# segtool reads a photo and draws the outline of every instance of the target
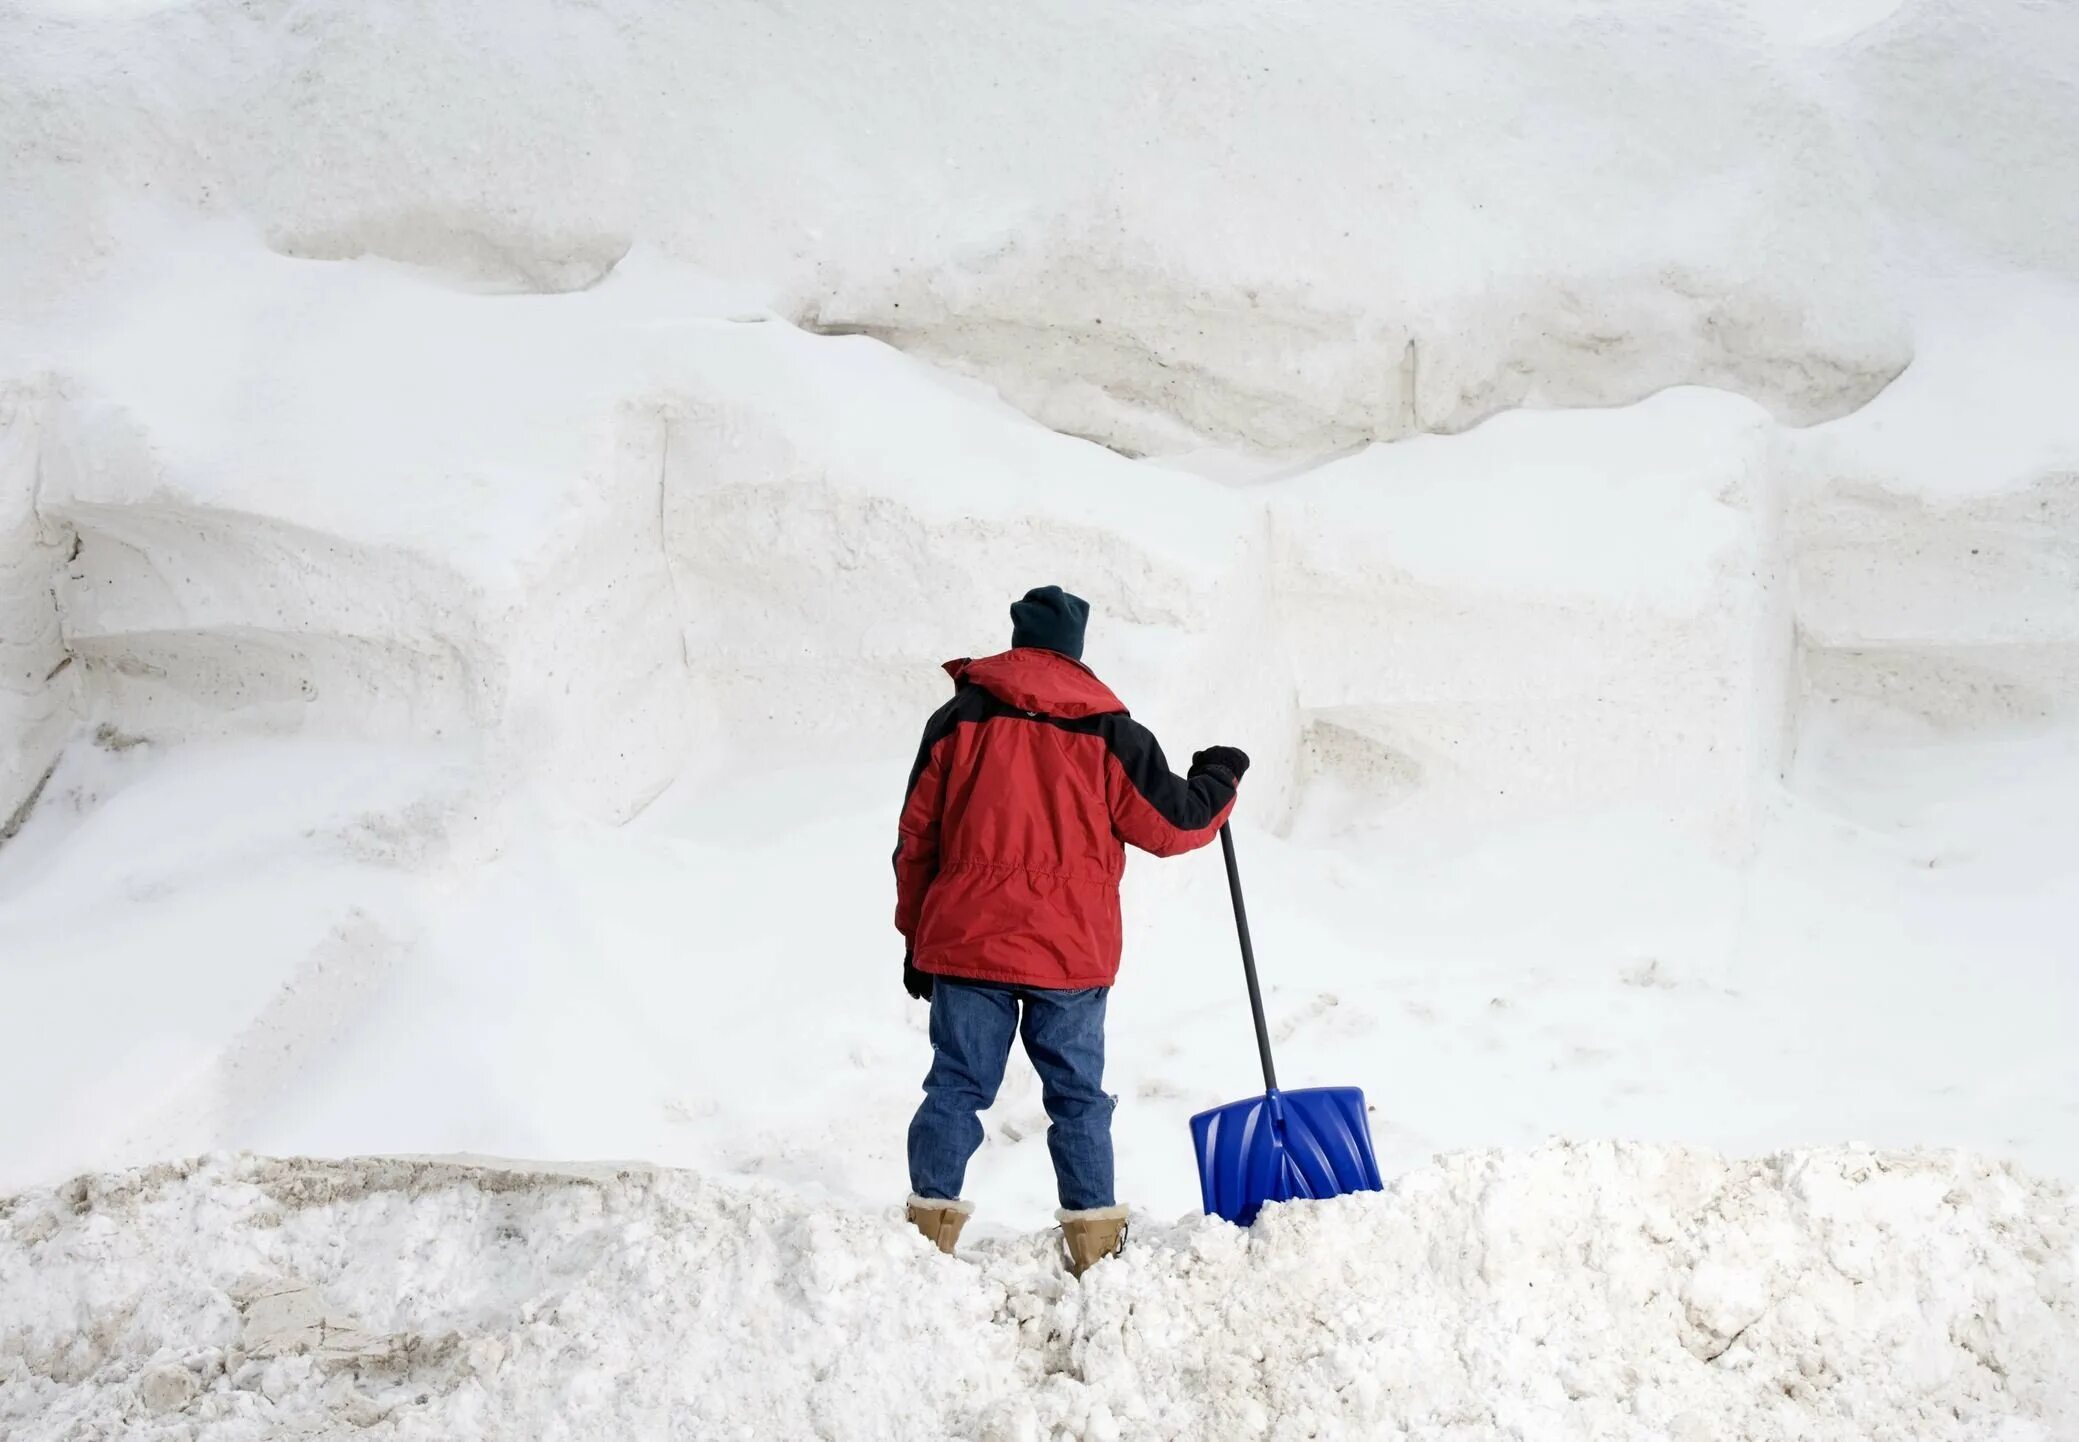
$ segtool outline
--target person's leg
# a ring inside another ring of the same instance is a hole
[[[939,978],[934,981],[930,1015],[933,1061],[924,1083],[925,1095],[907,1135],[912,1191],[916,1198],[951,1202],[959,1198],[968,1161],[984,1139],[979,1113],[993,1102],[1002,1081],[1017,1022],[1017,999],[1010,989]]]
[[[1111,1120],[1115,1101],[1103,1091],[1104,1027],[1108,989],[1091,988],[1074,991],[1027,989],[1020,994],[1025,1006],[1021,1030],[1025,1048],[1040,1078],[1044,1105],[1050,1119],[1048,1138],[1062,1208],[1073,1213],[1114,1207],[1115,1201]]]

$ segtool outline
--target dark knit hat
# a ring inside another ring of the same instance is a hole
[[[1009,608],[1013,624],[1012,646],[1045,648],[1079,660],[1082,655],[1089,603],[1053,584],[1033,589]]]

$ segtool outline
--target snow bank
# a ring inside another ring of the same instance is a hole
[[[2017,4],[1974,26],[1944,0],[1824,5],[1320,5],[1273,22],[1234,4],[1156,13],[938,5],[865,20],[843,7],[316,5],[17,6],[0,20],[0,178],[22,201],[0,225],[14,294],[0,338],[7,393],[0,524],[7,686],[0,699],[0,817],[21,805],[75,724],[158,741],[270,733],[477,747],[494,776],[537,782],[579,812],[625,819],[684,771],[849,736],[892,750],[939,687],[930,663],[979,646],[971,626],[1037,575],[1079,584],[1113,625],[1095,657],[1150,720],[1200,712],[1234,673],[1252,680],[1227,722],[1261,757],[1257,796],[1281,828],[1316,791],[1315,824],[1485,824],[1602,798],[1637,799],[1738,850],[1764,785],[1794,749],[1799,704],[1937,708],[1975,688],[1986,724],[2057,716],[2074,684],[2068,518],[2054,449],[2068,297],[2040,276],[1933,300],[1913,270],[1990,258],[2064,266],[2022,233],[2070,162],[2054,144],[1955,169],[1902,99],[1938,39],[1945,79],[2025,77],[1970,147],[2079,116],[2053,61],[2073,36]],[[1248,487],[1124,461],[1033,425],[1260,477],[1213,445],[1321,458],[1368,439],[1464,429],[1506,407],[1629,403],[1608,418],[1508,416],[1449,445],[1385,448]],[[1988,412],[2000,416],[1998,501],[1900,503]],[[1955,574],[1931,572],[1928,539],[2032,527]],[[1861,413],[1797,439],[1764,416],[1811,423],[1866,402],[1911,359],[1905,379]],[[1959,226],[1934,227],[1919,197],[1940,179]]]
[[[1137,468],[1102,448],[1067,439],[873,341],[820,339],[759,315],[730,319],[731,292],[681,267],[644,258],[579,297],[476,297],[391,265],[314,265],[261,251],[230,227],[174,228],[51,357],[51,398],[10,425],[9,603],[22,614],[21,744],[25,755],[64,721],[43,673],[70,656],[80,716],[155,743],[270,733],[476,747],[494,776],[541,787],[583,813],[625,819],[677,776],[691,754],[815,744],[837,733],[869,746],[904,744],[945,688],[934,662],[1001,644],[974,629],[1033,576],[1070,576],[1109,618],[1099,649],[1117,686],[1154,708],[1201,701],[1215,674],[1200,646],[1216,630],[1234,661],[1275,665],[1261,612],[1261,546],[1245,499],[1197,477]],[[1236,724],[1290,729],[1276,689]]]
[[[1914,46],[1824,67],[1754,14],[1710,0],[1573,7],[1536,3],[1319,4],[1272,18],[1240,2],[1172,7],[910,5],[896,16],[839,4],[683,6],[639,0],[575,12],[550,3],[193,3],[146,7],[15,6],[0,32],[0,177],[39,222],[11,221],[22,310],[40,309],[124,241],[109,198],[142,195],[249,218],[280,254],[322,260],[377,256],[438,268],[476,287],[531,293],[583,290],[643,242],[757,287],[779,313],[813,328],[865,332],[984,378],[1051,427],[1140,453],[1209,444],[1304,450],[1467,425],[1515,403],[1620,404],[1682,382],[1731,388],[1800,423],[1840,414],[1869,397],[1911,357],[1889,256],[1893,219],[1874,197],[1941,164],[1925,115],[1975,112],[1976,98],[1900,121],[1900,85],[1919,73]],[[1993,21],[1966,29],[1936,0],[1905,7],[1943,41],[1942,81],[1976,95],[2004,88],[2019,50],[2042,81],[2017,103],[2048,138],[2079,114],[2051,59],[2066,29],[2044,20],[2028,51]],[[2047,138],[1993,164],[1941,171],[1950,200],[1986,211],[1992,244],[2010,244],[2069,165]],[[1924,186],[1893,207],[1926,225]]]
[[[494,772],[527,775],[596,814],[625,815],[675,775],[687,727],[684,662],[659,529],[662,510],[655,430],[625,354],[601,354],[615,316],[494,307],[382,267],[319,267],[271,256],[212,227],[168,235],[141,277],[85,318],[58,371],[42,428],[36,514],[73,552],[54,590],[67,652],[78,662],[86,713],[128,735],[158,740],[288,731],[418,744],[457,739],[479,744]]]
[[[1003,609],[1031,576],[1070,576],[1106,620],[1091,636],[1089,658],[1136,710],[1153,718],[1190,713],[1238,672],[1261,678],[1262,690],[1242,700],[1226,724],[1263,737],[1275,774],[1290,745],[1291,713],[1274,623],[1263,604],[1267,585],[1259,508],[1246,496],[1189,475],[1134,465],[1099,447],[1054,435],[998,403],[869,339],[820,339],[776,322],[685,338],[683,391],[670,419],[667,533],[695,674],[731,747],[748,756],[829,742],[913,747],[920,718],[941,703],[948,687],[936,661],[1000,648]]]
[[[1824,1150],[1738,1163],[1683,1149],[1554,1145],[1533,1153],[1453,1155],[1399,1179],[1385,1195],[1274,1209],[1249,1233],[1206,1219],[1138,1224],[1128,1253],[1075,1285],[1042,1235],[984,1240],[948,1263],[891,1214],[830,1210],[652,1168],[533,1169],[412,1160],[283,1161],[228,1157],[77,1180],[0,1203],[0,1423],[23,1442],[120,1428],[127,1437],[232,1439],[347,1426],[397,1438],[467,1435],[1184,1438],[1416,1435],[1634,1438],[1915,1436],[2055,1440],[2079,1424],[2079,1213],[2069,1192],[1959,1154]]]
[[[813,337],[776,319],[736,315],[736,290],[643,254],[581,296],[477,297],[394,266],[286,261],[227,227],[175,228],[80,318],[40,390],[19,390],[8,434],[16,509],[7,576],[23,647],[10,699],[9,807],[23,800],[75,719],[155,742],[269,732],[477,747],[494,776],[533,782],[592,816],[630,816],[687,766],[791,756],[839,737],[899,752],[942,688],[933,663],[997,643],[975,627],[1032,576],[1068,577],[1104,616],[1091,658],[1156,723],[1217,704],[1259,758],[1259,804],[1282,826],[1318,782],[1317,824],[1482,825],[1594,802],[1640,800],[1737,852],[1795,736],[1800,696],[1846,693],[1863,650],[1920,647],[1936,699],[1978,669],[2003,680],[1981,722],[2054,717],[2072,688],[2069,639],[2078,623],[2063,479],[2074,448],[2057,392],[2067,288],[2023,281],[1926,292],[1921,365],[1866,414],[1789,434],[1748,401],[1693,389],[1602,412],[1516,412],[1455,438],[1422,438],[1242,485],[1140,464],[1036,426],[997,399],[865,338]],[[2004,407],[2003,440],[1972,457],[1954,442],[1978,398]]]
[[[1756,406],[1716,392],[1673,390],[1631,409],[1584,412],[1513,412],[1464,435],[1375,447],[1282,487],[1269,504],[1276,549],[1272,572],[1307,731],[1303,742],[1309,779],[1325,782],[1323,825],[1330,815],[1443,837],[1587,806],[1679,800],[1683,816],[1734,848],[1747,839],[1762,787],[1780,764],[1792,639],[1784,571],[1781,483],[1773,426]]]

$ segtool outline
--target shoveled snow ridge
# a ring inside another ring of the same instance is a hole
[[[230,1439],[362,1429],[367,1437],[1153,1438],[1328,1437],[2070,1437],[2079,1426],[2079,1211],[2069,1190],[1960,1153],[1819,1149],[1742,1162],[1677,1147],[1555,1143],[1530,1153],[1456,1154],[1398,1179],[1384,1195],[1273,1209],[1248,1233],[1202,1218],[1140,1227],[1127,1254],[1075,1285],[1061,1273],[1045,1233],[981,1239],[955,1263],[937,1257],[889,1212],[842,1211],[653,1167],[538,1169],[414,1159],[276,1160],[239,1155],[88,1177],[0,1202],[0,1433],[19,1440],[94,1435]]]

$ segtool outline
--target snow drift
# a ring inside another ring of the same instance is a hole
[[[2079,1426],[2079,1215],[2070,1192],[1958,1154],[1823,1150],[1740,1163],[1685,1149],[1555,1145],[1527,1155],[1446,1156],[1373,1196],[1272,1208],[1249,1233],[1200,1217],[1169,1227],[1141,1220],[1126,1255],[1071,1283],[1040,1236],[994,1238],[947,1262],[893,1215],[817,1208],[770,1189],[742,1191],[654,1168],[538,1169],[417,1160],[281,1161],[232,1156],[76,1180],[0,1202],[0,1425],[23,1442],[93,1433],[211,1441],[341,1429],[397,1439],[461,1435],[926,1438],[1560,1437],[2061,1438]]]

